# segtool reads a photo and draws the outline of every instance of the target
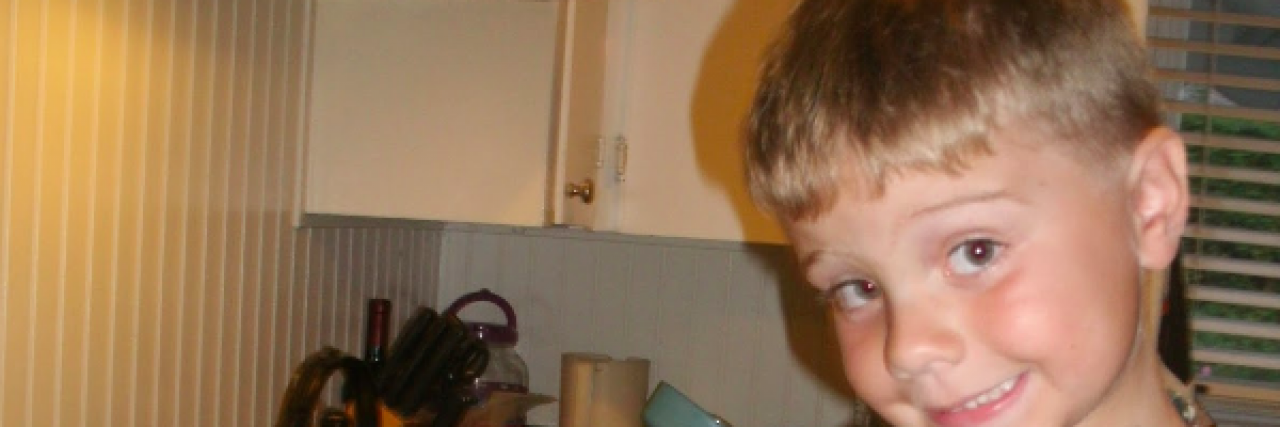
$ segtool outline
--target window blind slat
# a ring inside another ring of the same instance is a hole
[[[1234,107],[1187,102],[1175,101],[1166,101],[1165,106],[1167,111],[1181,113],[1207,115],[1217,117],[1235,118],[1280,123],[1280,111]]]
[[[1276,279],[1280,279],[1280,265],[1271,263],[1224,258],[1220,257],[1186,254],[1183,259],[1185,268],[1195,270],[1204,270]]]
[[[1206,362],[1275,370],[1280,370],[1280,355],[1276,355],[1259,353],[1230,350],[1219,350],[1197,349],[1192,351],[1194,360]]]
[[[1189,288],[1188,297],[1193,300],[1214,302],[1245,306],[1280,310],[1280,295],[1270,293],[1241,290],[1218,288],[1212,285],[1200,284],[1192,284]]]
[[[1241,25],[1268,28],[1280,28],[1280,18],[1209,11],[1202,11],[1156,6],[1150,6],[1149,11],[1150,18],[1185,19],[1222,24]]]
[[[1274,154],[1280,154],[1280,142],[1272,142],[1258,139],[1204,134],[1205,133],[1182,132],[1181,136],[1186,143],[1199,146]]]
[[[1188,226],[1184,236],[1203,239],[1240,243],[1263,246],[1280,247],[1280,234],[1248,230],[1206,226],[1193,225]]]
[[[1198,331],[1247,336],[1277,340],[1280,340],[1280,328],[1278,325],[1244,321],[1239,320],[1205,317],[1196,317],[1191,319],[1192,328]]]
[[[1198,165],[1199,164],[1189,165],[1188,173],[1193,176],[1262,184],[1273,185],[1280,185],[1280,173],[1240,168]]]
[[[1156,69],[1155,74],[1157,79],[1168,82],[1175,81],[1208,85],[1272,91],[1280,91],[1280,80],[1207,73],[1182,71],[1166,69]]]
[[[1263,202],[1204,196],[1192,197],[1192,207],[1253,214],[1276,216],[1280,216],[1280,204],[1267,202]]]
[[[1280,394],[1276,390],[1260,389],[1255,391],[1247,392],[1250,397],[1246,398],[1227,393],[1235,393],[1215,383],[1208,394],[1201,396],[1200,402],[1220,426],[1254,427],[1275,425],[1280,417],[1280,409],[1276,403],[1280,398],[1275,398],[1270,401],[1255,396],[1269,392],[1273,394]],[[1203,384],[1203,380],[1197,382]]]
[[[1260,59],[1280,60],[1280,49],[1267,47],[1191,41],[1157,37],[1149,37],[1147,40],[1150,47],[1161,49],[1168,49],[1219,55],[1227,55]]]
[[[1265,408],[1280,410],[1275,402],[1280,402],[1280,389],[1234,379],[1222,378],[1211,377],[1198,379],[1196,383],[1207,387],[1210,395],[1205,397],[1206,402],[1221,398],[1240,399],[1253,402]]]

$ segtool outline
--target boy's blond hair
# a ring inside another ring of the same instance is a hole
[[[755,201],[785,221],[815,217],[833,204],[839,179],[853,177],[877,194],[895,172],[927,170],[954,173],[972,156],[991,153],[987,137],[995,128],[1015,123],[1037,126],[1070,154],[1106,170],[1125,160],[1145,133],[1159,125],[1158,95],[1150,78],[1145,54],[1130,11],[1124,0],[802,0],[767,59],[746,130],[747,172]]]

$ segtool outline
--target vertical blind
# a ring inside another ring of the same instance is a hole
[[[1163,94],[1168,123],[1180,132],[1187,143],[1192,201],[1190,223],[1183,242],[1184,281],[1189,284],[1195,376],[1210,395],[1254,402],[1263,408],[1280,406],[1280,0],[1151,0],[1147,30],[1149,46]]]
[[[115,426],[270,426],[295,365],[326,344],[358,355],[363,334],[364,300],[377,296],[393,300],[393,332],[420,305],[435,305],[441,232],[394,223],[333,221],[300,229],[293,226],[305,102],[307,46],[313,0],[0,0],[0,427]]]

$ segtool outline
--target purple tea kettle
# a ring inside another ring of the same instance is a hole
[[[490,357],[487,369],[475,379],[474,390],[482,406],[492,392],[499,391],[523,394],[528,392],[529,378],[527,366],[515,349],[519,337],[517,319],[514,309],[508,301],[487,289],[463,295],[444,310],[445,315],[457,316],[458,312],[468,305],[479,302],[486,302],[496,305],[505,315],[506,323],[466,322],[466,326],[488,347]],[[512,426],[523,425],[523,420],[513,420],[507,425]]]

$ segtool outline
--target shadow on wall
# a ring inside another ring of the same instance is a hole
[[[737,0],[731,5],[704,52],[689,113],[697,164],[703,177],[724,191],[738,216],[747,240],[761,240],[758,234],[771,220],[755,208],[743,187],[744,173],[740,135],[754,94],[763,56],[796,0]],[[845,379],[837,345],[827,312],[815,306],[815,291],[801,284],[803,276],[798,272],[789,248],[769,245],[747,245],[748,251],[774,272],[785,318],[788,343],[792,354],[814,380],[828,389],[851,400],[857,400]],[[1191,374],[1184,307],[1175,302],[1175,316],[1162,323],[1161,354],[1183,379]],[[1224,29],[1224,37],[1237,44],[1253,46],[1280,46],[1280,30],[1241,26]],[[1236,75],[1274,77],[1280,70],[1268,68],[1265,62],[1246,58],[1223,57],[1214,59],[1217,69]],[[1217,89],[1226,98],[1238,105],[1262,109],[1280,108],[1280,98],[1254,90],[1223,87]],[[1223,6],[1226,12],[1274,16],[1280,5],[1228,4]],[[1185,303],[1176,284],[1172,299]],[[850,425],[867,425],[867,420],[849,420]],[[1206,30],[1196,39],[1208,39],[1214,36]],[[1207,70],[1212,65],[1207,62],[1196,66]]]
[[[761,235],[761,230],[771,230],[772,219],[756,210],[742,184],[744,178],[740,133],[755,90],[760,61],[765,50],[796,0],[739,0],[732,5],[709,42],[704,55],[691,102],[690,121],[692,128],[697,163],[703,178],[725,191],[739,218],[745,238],[750,241],[767,241],[767,236]]]
[[[850,401],[857,401],[856,397],[846,381],[838,346],[827,310],[818,304],[816,290],[803,284],[790,248],[773,245],[747,245],[747,251],[772,269],[775,276],[785,321],[786,335],[792,356],[802,365],[809,376],[829,391]],[[850,419],[840,425],[852,427],[877,425],[873,414],[864,406],[858,404]]]
[[[743,185],[744,173],[740,134],[755,91],[761,59],[796,0],[738,0],[732,5],[712,37],[704,54],[689,112],[697,164],[703,177],[725,191],[739,217],[744,236],[749,240],[758,240],[760,230],[768,230],[773,220],[756,209]],[[788,343],[793,357],[803,366],[810,377],[829,391],[852,401],[856,399],[845,378],[837,344],[827,310],[816,303],[816,291],[804,285],[788,246],[747,244],[748,252],[773,269],[783,307]],[[842,425],[855,426],[873,425],[871,412],[860,405],[857,411]]]

